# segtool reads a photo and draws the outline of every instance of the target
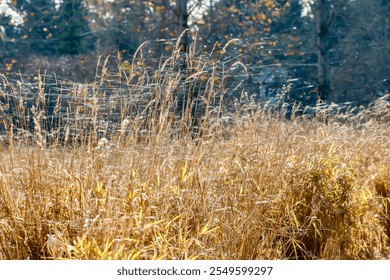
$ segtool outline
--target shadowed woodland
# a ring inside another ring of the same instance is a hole
[[[233,60],[241,63],[246,67],[236,67],[230,77],[235,85],[239,84],[250,94],[262,99],[271,99],[276,97],[283,85],[291,85],[287,100],[289,104],[295,102],[312,106],[320,99],[328,103],[366,105],[389,91],[389,43],[390,25],[388,17],[390,4],[383,0],[370,1],[326,0],[311,1],[288,0],[192,0],[173,1],[169,0],[147,1],[136,0],[96,1],[68,0],[64,1],[46,0],[42,1],[1,1],[1,48],[0,55],[1,69],[5,75],[15,78],[14,74],[21,75],[27,83],[36,76],[38,70],[45,71],[48,75],[76,82],[94,81],[97,58],[111,56],[110,65],[114,66],[119,62],[115,59],[120,52],[122,66],[131,69],[134,53],[143,42],[149,42],[144,62],[154,69],[159,65],[161,58],[169,56],[179,36],[186,30],[181,41],[183,53],[187,52],[190,43],[196,38],[195,53],[200,54],[214,53],[212,59],[218,62]],[[233,39],[232,47],[227,50],[222,48]]]

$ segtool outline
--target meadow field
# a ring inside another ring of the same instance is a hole
[[[180,71],[180,52],[174,50],[172,56],[163,62],[152,75],[142,68],[142,55],[130,63],[118,63],[117,81],[123,81],[123,90],[109,95],[105,89],[108,82],[115,82],[102,61],[95,81],[87,85],[76,85],[63,94],[58,94],[53,110],[48,108],[43,75],[37,74],[35,96],[30,109],[23,100],[26,96],[22,82],[13,82],[2,76],[1,97],[2,134],[0,150],[0,259],[78,259],[82,260],[113,259],[152,260],[311,259],[390,259],[390,96],[386,95],[367,108],[351,108],[335,113],[327,107],[309,115],[300,113],[301,108],[297,104],[288,118],[277,105],[257,101],[243,92],[228,99],[229,89],[223,87],[227,73],[214,68],[211,60],[193,57],[187,63],[193,71],[184,79]],[[176,94],[184,91],[190,97],[180,100]]]

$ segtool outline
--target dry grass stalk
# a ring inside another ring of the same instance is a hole
[[[234,112],[227,110],[220,96],[227,93],[216,70],[206,71],[214,62],[191,56],[193,71],[184,84],[176,69],[180,59],[176,51],[152,76],[142,67],[142,50],[139,50],[140,61],[134,61],[130,72],[120,69],[126,88],[139,90],[108,107],[103,102],[105,95],[102,88],[109,76],[104,62],[96,84],[74,87],[64,115],[59,117],[57,130],[49,131],[44,92],[40,91],[33,114],[33,142],[28,136],[28,116],[25,109],[18,111],[12,120],[3,108],[1,112],[9,141],[0,148],[0,259],[260,259],[389,259],[390,130],[389,123],[383,121],[388,115],[388,98],[380,100],[374,110],[344,116],[343,121],[324,112],[311,119],[297,116],[287,120],[250,100]],[[194,111],[189,110],[183,115],[176,115],[177,91],[196,91],[196,83],[204,85],[204,92],[199,92],[199,101],[186,105],[189,109],[196,105],[203,110],[194,131]],[[15,87],[10,86],[4,79],[2,93],[22,97]],[[55,112],[59,116],[61,112],[58,98]]]

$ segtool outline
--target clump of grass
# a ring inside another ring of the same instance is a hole
[[[219,72],[217,64],[210,59],[189,54],[186,62],[190,73],[183,78],[181,49],[177,45],[171,56],[152,73],[145,67],[141,48],[130,65],[124,69],[118,57],[119,70],[114,81],[106,67],[107,61],[99,63],[96,81],[88,85],[76,85],[69,90],[57,86],[64,92],[56,97],[56,105],[50,115],[45,102],[47,97],[42,76],[38,77],[37,97],[33,103],[35,108],[26,108],[22,98],[28,98],[21,88],[3,79],[1,114],[6,134],[1,148],[0,179],[0,259],[389,259],[390,127],[384,119],[388,114],[388,96],[379,100],[375,106],[357,114],[350,111],[336,117],[322,110],[313,118],[293,116],[288,120],[265,104],[261,106],[245,94],[233,104],[224,102],[231,91],[225,88],[226,72]],[[116,94],[109,94],[107,82],[116,83]],[[180,92],[193,96],[183,103]],[[10,106],[16,108],[12,113],[7,110]]]

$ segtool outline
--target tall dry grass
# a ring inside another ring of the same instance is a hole
[[[241,100],[226,104],[223,97],[230,93],[223,85],[228,72],[219,71],[210,58],[190,56],[186,64],[191,73],[184,78],[180,69],[184,59],[176,45],[171,57],[161,63],[159,68],[151,74],[143,64],[142,48],[126,70],[118,57],[119,70],[114,80],[102,60],[94,83],[75,87],[66,94],[59,95],[54,111],[49,115],[45,101],[44,76],[37,77],[37,90],[33,108],[25,108],[23,85],[3,79],[1,115],[5,131],[0,153],[0,259],[389,259],[390,210],[390,125],[389,96],[384,96],[376,105],[359,113],[349,112],[333,116],[324,109],[312,117],[293,115],[289,121],[266,105],[261,106],[243,94]],[[115,86],[122,92],[108,96],[104,86],[109,80],[125,82]],[[179,94],[184,91],[195,96],[180,104]],[[12,119],[7,110],[11,105],[14,109]]]

